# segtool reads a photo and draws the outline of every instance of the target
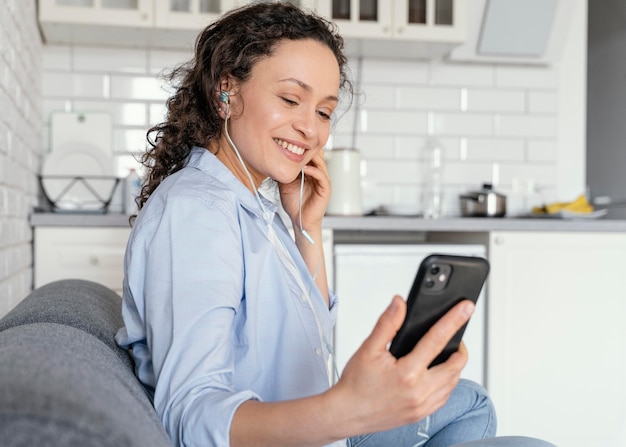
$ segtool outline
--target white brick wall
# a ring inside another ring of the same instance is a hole
[[[35,0],[6,0],[0,7],[0,316],[2,316],[30,291],[32,284],[32,233],[29,223],[29,214],[37,199],[38,191],[37,174],[41,163],[41,133],[42,129],[41,108],[41,63],[42,47],[36,21]]]

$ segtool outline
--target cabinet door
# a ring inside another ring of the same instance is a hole
[[[411,287],[420,262],[431,253],[443,253],[474,256],[484,256],[485,246],[471,245],[358,245],[335,245],[335,289],[339,302],[334,344],[335,348],[337,368],[341,372],[350,358],[371,332],[379,317],[390,303],[393,296],[397,294],[405,298]],[[469,359],[462,376],[484,385],[484,346],[485,319],[486,299],[482,292],[463,338],[469,352]]]
[[[42,22],[105,25],[113,25],[143,27],[151,27],[153,23],[153,14],[152,10],[153,0],[47,0],[38,2],[39,12],[39,17]]]
[[[130,232],[130,228],[114,228],[86,227],[82,228],[68,227],[36,227],[34,236],[35,264],[34,268],[35,288],[56,280],[71,278],[91,280],[102,284],[120,293],[122,288],[123,276],[123,262],[126,245]]]
[[[488,387],[498,412],[498,435],[522,434],[541,438],[560,446],[577,447],[600,446],[614,447],[626,445],[626,323],[626,289],[624,279],[624,260],[626,253],[626,234],[596,233],[521,233],[495,232],[490,235],[490,260],[488,344]]]
[[[236,6],[240,6],[246,2],[239,0],[160,0],[155,3],[155,25],[160,28],[170,28],[195,30],[199,31],[215,20],[219,18],[222,14]]]
[[[393,33],[395,37],[428,41],[445,42],[456,42],[460,43],[465,40],[467,23],[466,12],[466,0],[396,0],[395,4]]]
[[[326,17],[337,24],[343,37],[387,38],[391,36],[393,1],[365,0],[318,0],[317,8],[319,12],[328,14]]]

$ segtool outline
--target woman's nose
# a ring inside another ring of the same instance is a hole
[[[316,118],[315,113],[305,112],[298,114],[294,122],[294,128],[307,138],[311,138],[315,133],[316,129],[315,125],[316,121],[315,120]]]

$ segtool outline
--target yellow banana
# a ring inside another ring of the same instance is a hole
[[[594,210],[592,205],[588,201],[585,195],[583,194],[578,197],[572,202],[557,202],[545,205],[541,207],[534,207],[533,210],[534,213],[540,213],[555,214],[563,210],[579,213],[589,213]]]

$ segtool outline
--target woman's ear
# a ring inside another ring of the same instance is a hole
[[[223,120],[230,116],[231,110],[231,96],[233,93],[232,89],[234,84],[230,78],[224,77],[220,82],[220,88],[217,93],[220,106],[219,111],[220,116]]]

